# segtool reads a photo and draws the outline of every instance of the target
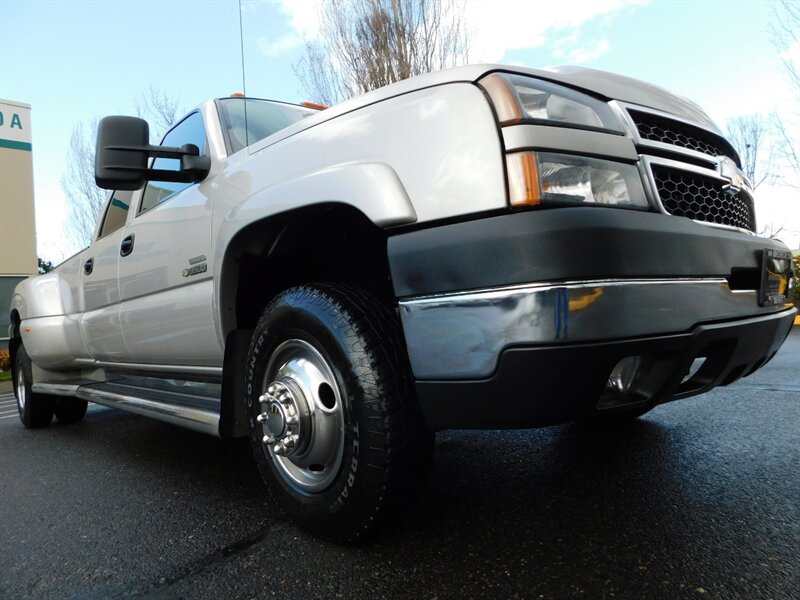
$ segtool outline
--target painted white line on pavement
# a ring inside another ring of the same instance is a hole
[[[16,418],[14,417],[18,418],[18,415],[11,415],[7,416],[0,416],[0,419],[5,419]]]

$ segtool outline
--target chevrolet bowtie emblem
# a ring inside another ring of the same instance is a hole
[[[738,194],[742,188],[747,187],[747,181],[742,172],[732,159],[725,156],[717,156],[718,173],[729,182],[723,187],[724,192],[729,195],[734,196]]]

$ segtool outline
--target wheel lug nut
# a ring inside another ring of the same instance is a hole
[[[282,443],[278,443],[274,445],[272,449],[275,454],[281,456],[285,454],[286,452],[286,446]]]
[[[274,442],[275,440],[274,436],[267,434],[269,435],[265,435],[262,439],[263,444],[270,444]]]
[[[296,415],[291,415],[286,417],[286,421],[285,421],[287,425],[293,425],[298,423],[298,419]]]
[[[274,395],[277,390],[276,386],[274,383],[267,388],[267,392],[271,395]]]
[[[259,423],[263,423],[269,419],[269,415],[265,412],[266,413],[262,413],[257,416],[257,420]]]
[[[270,397],[267,393],[263,394],[258,398],[258,399],[260,403],[264,403],[268,401]]]
[[[286,437],[283,441],[283,445],[287,448],[291,448],[295,447],[296,444],[299,439],[299,436],[295,435],[291,435]]]

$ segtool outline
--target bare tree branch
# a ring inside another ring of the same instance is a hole
[[[797,125],[797,120],[790,117],[781,117],[776,114],[774,118],[774,126],[778,140],[778,144],[777,149],[781,160],[785,167],[797,174],[800,174],[800,148],[798,147],[800,130]],[[797,186],[790,183],[791,178],[785,178],[784,182],[791,187],[796,188]]]
[[[728,137],[740,156],[744,173],[752,183],[754,190],[767,180],[774,178],[773,167],[773,147],[770,141],[771,129],[769,120],[758,114],[733,117],[727,122]]]
[[[464,0],[327,0],[321,7],[320,40],[306,43],[306,54],[294,67],[307,94],[314,99],[329,105],[367,92],[373,89],[420,74],[467,63],[470,37],[463,20]]]
[[[781,0],[771,3],[774,17],[770,29],[773,44],[780,54],[786,81],[794,98],[795,109],[792,114],[775,116],[775,126],[779,140],[778,151],[782,164],[796,174],[800,174],[800,120],[800,51],[800,4],[795,0]]]
[[[800,103],[800,61],[797,56],[793,56],[792,52],[797,52],[800,47],[800,4],[793,0],[780,0],[771,4],[774,16],[770,29],[773,44],[782,55],[782,60],[786,75],[796,99]]]
[[[152,85],[134,101],[134,106],[137,116],[148,121],[151,128],[151,143],[157,143],[181,115],[185,112],[180,106],[178,99],[170,97],[164,90],[159,87]]]
[[[65,227],[67,239],[82,249],[90,244],[95,227],[105,203],[106,192],[96,186],[94,178],[94,167],[97,120],[88,126],[83,123],[76,124],[72,131],[67,157],[67,167],[61,181],[68,206],[68,221]],[[178,100],[172,98],[158,87],[151,86],[133,102],[137,115],[148,120],[151,126],[151,142],[156,144],[182,113]]]
[[[94,163],[97,120],[87,127],[82,123],[78,123],[73,129],[70,139],[66,170],[61,179],[62,187],[65,193],[69,214],[65,232],[68,239],[80,248],[87,247],[91,242],[95,226],[105,201],[106,193],[96,186],[94,179]]]

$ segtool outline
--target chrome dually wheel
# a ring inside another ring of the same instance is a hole
[[[307,341],[292,338],[280,344],[269,359],[263,386],[264,392],[259,398],[262,411],[257,417],[263,432],[262,442],[286,482],[300,492],[313,493],[326,489],[335,479],[342,460],[345,436],[345,425],[341,393],[332,370],[320,352]]]
[[[26,409],[27,393],[23,370],[18,368],[16,371],[16,384],[15,389],[19,412],[22,413]]]

